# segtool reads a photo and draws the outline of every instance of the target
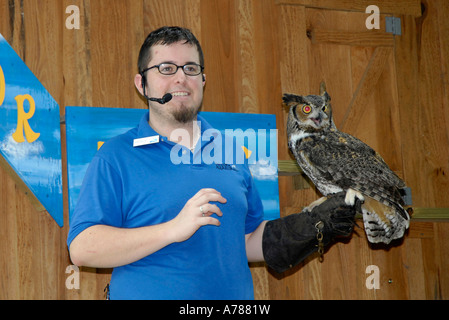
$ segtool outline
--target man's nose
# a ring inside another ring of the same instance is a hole
[[[182,82],[186,81],[187,77],[187,76],[184,72],[183,68],[181,67],[180,67],[173,76],[175,77],[176,82]]]

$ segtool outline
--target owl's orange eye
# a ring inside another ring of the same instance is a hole
[[[302,109],[302,110],[305,114],[309,114],[312,110],[312,108],[308,105],[304,105]]]

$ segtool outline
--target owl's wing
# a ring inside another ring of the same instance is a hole
[[[405,187],[405,183],[392,171],[379,154],[370,147],[358,139],[346,133],[337,131],[331,131],[327,134],[307,141],[308,146],[303,144],[300,148],[306,152],[307,159],[314,168],[315,174],[321,175],[321,179],[327,179],[330,184],[334,184],[345,190],[349,188],[359,191],[365,194],[372,193],[374,198],[380,198],[381,193],[385,201],[393,201],[399,203],[403,203],[402,197],[399,190]]]

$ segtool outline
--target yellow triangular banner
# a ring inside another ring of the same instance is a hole
[[[251,157],[252,151],[248,150],[246,147],[242,146],[242,148],[245,154],[247,160],[248,158],[249,160],[250,155]]]

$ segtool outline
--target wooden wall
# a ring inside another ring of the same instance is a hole
[[[62,120],[65,106],[84,106],[146,108],[133,86],[138,51],[143,40],[150,31],[162,25],[181,25],[189,28],[197,35],[205,51],[207,83],[203,110],[276,114],[279,131],[279,159],[290,160],[285,133],[286,113],[281,104],[282,92],[304,94],[317,93],[320,81],[325,81],[332,99],[337,126],[357,136],[376,148],[412,189],[414,206],[449,208],[449,100],[448,96],[449,38],[449,2],[445,0],[352,0],[39,0],[0,0],[0,31],[59,104]],[[261,264],[252,266],[257,299],[449,299],[449,224],[445,222],[414,220],[406,238],[389,248],[368,245],[362,228],[348,241],[336,244],[327,251],[322,264],[314,256],[293,270],[278,276]],[[111,271],[82,268],[79,289],[68,289],[66,268],[71,265],[65,242],[68,230],[67,190],[64,190],[65,225],[62,229],[44,212],[38,210],[5,167],[0,167],[0,299],[103,299],[103,287],[108,281]],[[320,195],[312,188],[297,188],[292,177],[282,176],[279,181],[282,216],[298,211]],[[378,5],[381,12],[381,30],[367,30],[365,8],[372,4]],[[66,9],[70,5],[78,5],[81,15],[80,30],[70,30],[65,27]],[[366,287],[366,268],[371,265],[379,266],[380,288],[372,291]],[[402,36],[394,36],[385,32],[385,16],[399,16],[402,21]],[[64,123],[62,122],[63,171],[66,172]]]

